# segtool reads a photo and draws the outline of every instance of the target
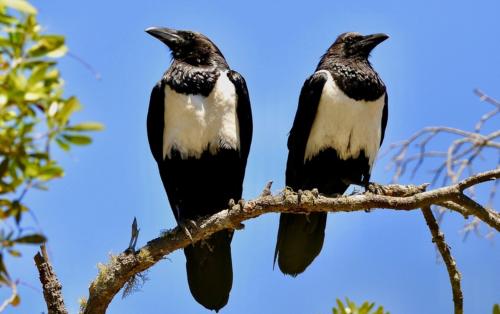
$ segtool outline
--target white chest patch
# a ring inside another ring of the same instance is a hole
[[[336,84],[329,72],[322,70],[328,75],[328,79],[324,86],[318,107],[317,113],[307,142],[305,154],[305,161],[309,160],[325,149],[332,148],[336,150],[340,159],[344,160],[358,157],[362,149],[364,150],[371,168],[378,152],[381,135],[381,124],[385,95],[374,101],[357,101],[348,97]]]
[[[199,158],[204,151],[209,150],[213,155],[221,148],[239,149],[240,145],[238,120],[236,112],[237,98],[235,87],[227,76],[227,72],[222,72],[210,94],[206,97],[201,95],[189,95],[177,93],[167,85],[165,89],[165,95],[166,109],[164,113],[163,158],[170,157],[173,149],[179,151],[183,159],[190,157]]]

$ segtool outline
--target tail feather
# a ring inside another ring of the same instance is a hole
[[[327,213],[312,213],[308,215],[300,214],[281,214],[277,242],[275,251],[274,262],[278,261],[279,268],[283,273],[294,277],[303,272],[312,262],[320,252],[323,246],[327,216]]]
[[[233,231],[224,230],[214,234],[202,243],[198,242],[185,248],[184,251],[186,258],[186,266],[189,288],[195,300],[208,309],[218,311],[227,304],[232,285],[233,275],[232,271],[231,250],[230,245],[232,238]]]

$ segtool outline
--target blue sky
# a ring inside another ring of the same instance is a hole
[[[141,231],[139,245],[175,225],[146,137],[145,121],[150,90],[171,62],[167,48],[144,32],[145,27],[156,25],[200,31],[213,39],[224,54],[231,67],[245,76],[251,97],[254,117],[254,136],[244,187],[244,197],[250,199],[258,195],[267,181],[273,180],[275,192],[283,188],[286,157],[286,138],[295,113],[299,91],[305,78],[312,73],[320,57],[340,32],[351,31],[370,33],[385,32],[392,37],[374,50],[371,60],[388,87],[390,112],[384,147],[428,125],[446,125],[471,128],[479,115],[490,109],[473,95],[472,89],[478,87],[499,98],[500,3],[494,0],[472,3],[464,1],[308,1],[303,3],[284,1],[145,1],[137,2],[36,0],[40,21],[48,33],[65,34],[71,52],[92,65],[103,77],[99,81],[73,58],[64,58],[60,64],[68,95],[76,94],[86,107],[76,116],[77,121],[96,120],[105,124],[107,130],[95,136],[95,143],[89,147],[74,150],[69,154],[55,153],[66,169],[66,177],[52,184],[49,192],[30,192],[27,201],[36,214],[41,228],[49,237],[49,252],[62,284],[67,305],[72,313],[77,313],[79,298],[87,295],[88,284],[97,274],[96,263],[107,261],[109,253],[121,252],[128,244],[132,217],[137,217]],[[438,260],[423,218],[418,211],[405,213],[379,210],[369,214],[363,213],[330,215],[323,251],[306,273],[294,280],[271,268],[279,215],[267,215],[248,222],[244,231],[236,233],[233,243],[234,282],[230,300],[221,313],[330,313],[336,298],[348,297],[357,302],[375,301],[394,314],[452,313],[451,293],[444,265]],[[464,242],[460,230],[464,222],[458,215],[448,214],[441,225],[462,273],[466,313],[489,313],[493,303],[500,302],[500,252],[497,243],[473,236]],[[107,313],[203,313],[207,312],[193,300],[188,290],[182,252],[175,252],[148,272],[149,281],[140,291],[123,300],[117,296]],[[23,260],[10,261],[13,276],[27,283],[20,286],[22,303],[16,313],[41,313],[45,309],[30,249],[25,249]],[[391,173],[385,170],[386,160],[380,160],[375,166],[372,179],[381,183],[390,182]],[[429,180],[427,173],[423,172],[412,181],[418,184]]]

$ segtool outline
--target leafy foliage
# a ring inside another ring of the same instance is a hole
[[[25,194],[32,189],[47,190],[47,183],[64,175],[64,171],[57,161],[52,158],[51,149],[54,143],[66,152],[74,145],[86,145],[91,143],[91,138],[86,134],[90,131],[100,131],[103,125],[93,122],[73,124],[69,119],[82,107],[75,96],[67,97],[63,95],[63,81],[57,68],[57,58],[64,56],[67,51],[64,36],[43,33],[36,19],[36,9],[25,0],[0,0],[0,223],[0,284],[13,286],[4,261],[5,253],[18,258],[22,254],[14,247],[19,244],[40,244],[46,241],[45,235],[31,232],[27,234],[21,226],[22,217],[31,210],[24,201]]]
[[[500,314],[500,304],[496,304],[493,306],[493,310],[492,313],[495,314]]]
[[[336,300],[338,306],[332,310],[332,314],[389,314],[389,312],[385,312],[382,306],[378,307],[376,310],[372,311],[375,306],[375,303],[364,302],[359,308],[355,303],[346,298],[346,305],[339,299]]]

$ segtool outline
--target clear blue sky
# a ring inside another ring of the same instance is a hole
[[[273,180],[276,192],[283,187],[286,156],[286,139],[296,108],[298,95],[304,79],[312,73],[320,57],[340,32],[388,33],[392,37],[377,48],[370,60],[388,86],[390,113],[384,148],[389,143],[402,139],[424,126],[440,124],[470,128],[479,115],[490,109],[472,94],[472,88],[479,87],[499,98],[500,4],[495,0],[471,2],[467,1],[308,1],[303,3],[287,1],[96,1],[36,1],[40,20],[47,32],[65,34],[71,51],[92,65],[103,77],[98,81],[75,59],[66,58],[60,63],[68,95],[76,94],[86,107],[75,119],[102,121],[106,127],[90,147],[73,150],[70,154],[56,153],[66,170],[66,177],[52,184],[49,192],[32,192],[27,199],[49,239],[49,250],[71,313],[77,313],[77,299],[87,295],[88,284],[97,274],[96,263],[107,261],[109,252],[118,253],[128,246],[131,221],[136,215],[141,230],[139,244],[159,235],[160,231],[175,225],[157,170],[147,143],[145,121],[150,90],[170,63],[168,49],[143,31],[146,27],[157,25],[203,32],[217,44],[232,67],[245,76],[250,92],[254,117],[254,136],[244,187],[244,196],[248,199],[258,195],[268,180]],[[379,210],[371,213],[330,215],[323,252],[305,274],[294,280],[271,268],[279,215],[269,215],[247,222],[244,232],[237,232],[233,241],[234,282],[230,300],[221,313],[330,313],[336,298],[348,297],[357,302],[371,300],[383,305],[393,314],[452,313],[451,293],[444,264],[436,261],[436,254],[423,218],[419,211],[404,213]],[[466,314],[491,313],[492,304],[500,301],[500,251],[497,243],[473,236],[464,242],[460,231],[464,220],[451,213],[445,219],[442,226],[463,275]],[[123,300],[117,296],[107,313],[207,313],[192,299],[187,286],[183,254],[179,251],[158,264],[147,274],[150,279],[140,291]],[[45,308],[32,258],[34,248],[25,249],[23,260],[10,261],[13,276],[35,287],[19,286],[23,302],[16,313],[41,313]],[[389,182],[391,173],[385,172],[386,161],[382,160],[375,167],[372,179],[382,183]],[[420,184],[429,178],[423,173],[413,181]]]

